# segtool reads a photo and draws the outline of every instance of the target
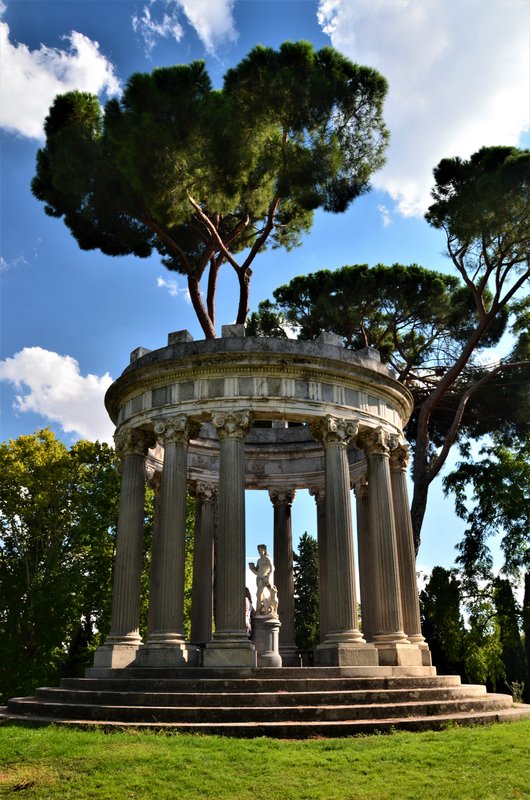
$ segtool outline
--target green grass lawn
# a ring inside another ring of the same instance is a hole
[[[530,800],[530,719],[514,723],[472,728],[450,728],[442,732],[406,733],[344,739],[320,739],[300,741],[268,739],[242,740],[218,737],[126,731],[108,733],[68,729],[58,727],[24,728],[6,724],[0,726],[0,797],[49,798],[75,800],[125,800],[129,798],[160,800],[346,800],[509,800],[515,798]]]

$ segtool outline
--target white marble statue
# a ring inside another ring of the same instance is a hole
[[[257,563],[251,562],[249,565],[250,570],[256,575],[256,582],[257,586],[256,595],[256,609],[258,615],[276,617],[278,616],[278,597],[277,590],[274,584],[274,565],[271,558],[267,552],[267,548],[265,544],[259,544],[257,548],[260,556]]]

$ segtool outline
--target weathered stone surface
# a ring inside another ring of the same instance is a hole
[[[179,331],[170,333],[168,335],[168,346],[172,346],[176,344],[184,343],[193,341],[193,337],[189,331],[184,329]]]

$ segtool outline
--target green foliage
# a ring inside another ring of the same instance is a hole
[[[457,514],[466,521],[467,527],[462,542],[458,547],[460,554],[457,560],[461,564],[465,575],[472,581],[474,575],[486,576],[491,566],[491,557],[487,543],[487,538],[502,531],[503,537],[501,544],[505,559],[504,569],[509,575],[517,576],[521,569],[530,570],[530,433],[507,444],[497,437],[492,443],[483,445],[479,454],[482,458],[458,463],[456,469],[444,478],[444,492],[454,494]]]
[[[260,306],[260,311],[269,313],[274,310],[283,315],[287,323],[298,329],[300,339],[315,339],[323,331],[331,331],[343,337],[345,347],[355,349],[370,346],[379,350],[382,359],[398,373],[399,379],[412,388],[432,385],[440,370],[445,370],[453,358],[455,347],[468,339],[473,326],[474,306],[463,284],[455,277],[425,269],[415,264],[387,266],[380,264],[373,267],[362,265],[346,266],[333,271],[323,270],[294,278],[290,283],[275,290],[276,307]],[[484,345],[491,346],[497,342],[504,329],[501,323]]]
[[[461,611],[461,587],[455,570],[449,570],[436,566],[432,571],[430,579],[420,594],[420,603],[423,633],[429,645],[432,655],[432,659],[440,674],[464,674],[463,660],[464,650],[464,623]]]
[[[503,660],[503,650],[499,620],[493,604],[484,595],[480,595],[467,601],[469,613],[464,639],[463,661],[464,667],[464,676],[468,682],[486,684],[494,691],[504,688],[504,680],[506,676],[506,669]]]
[[[285,321],[283,317],[269,300],[264,300],[259,303],[258,312],[252,312],[249,316],[245,328],[245,335],[248,337],[261,337],[286,338],[287,335],[284,327]]]
[[[109,629],[111,579],[118,508],[118,482],[114,453],[105,443],[80,441],[68,449],[46,429],[0,445],[0,504],[2,511],[0,518],[0,635],[2,639],[2,658],[0,662],[0,688],[3,696],[31,690],[37,682],[53,680],[60,672],[73,673],[87,658],[99,640],[99,631]]]
[[[2,647],[0,666],[0,698],[28,694],[38,685],[57,683],[61,676],[80,675],[90,663],[94,649],[102,642],[110,627],[112,579],[119,505],[119,480],[115,451],[101,442],[79,441],[68,449],[48,428],[0,445],[0,636]],[[148,488],[146,492],[141,590],[140,631],[144,637],[147,627],[150,561],[154,512],[154,492]],[[188,496],[186,523],[185,597],[184,632],[189,636],[193,555],[194,501]]]
[[[293,552],[294,570],[295,604],[295,639],[297,647],[301,650],[312,650],[320,642],[319,629],[318,549],[317,540],[306,532],[300,537],[298,553]]]
[[[447,233],[449,253],[458,270],[472,275],[475,293],[480,297],[490,277],[495,274],[500,278],[496,286],[503,293],[509,285],[522,277],[524,282],[528,276],[528,244],[530,240],[530,150],[522,150],[512,147],[485,147],[474,153],[467,162],[459,158],[443,159],[434,170],[435,187],[432,193],[434,200],[426,215],[427,221],[436,228],[442,228]],[[484,304],[484,311],[489,310],[489,304]]]
[[[506,686],[518,684],[528,685],[528,666],[519,628],[519,613],[510,583],[507,579],[496,577],[493,582],[494,600],[497,621],[499,626],[499,635],[502,648],[502,658],[505,674]]]
[[[192,302],[206,336],[215,336],[214,300],[218,270],[228,262],[236,272],[240,293],[237,321],[241,323],[247,318],[250,266],[256,254],[266,246],[292,248],[311,227],[313,210],[320,207],[333,212],[344,211],[353,200],[367,190],[371,173],[382,166],[388,135],[381,115],[387,84],[375,70],[356,65],[329,47],[316,52],[308,42],[287,43],[277,51],[258,46],[235,68],[226,73],[223,89],[214,92],[203,62],[156,69],[150,74],[132,74],[121,98],[108,102],[102,115],[95,96],[75,91],[57,97],[46,120],[46,146],[39,151],[32,191],[51,216],[62,217],[83,250],[97,248],[109,255],[133,254],[144,258],[157,250],[168,269],[187,275]],[[200,280],[208,270],[206,306],[200,296]],[[244,261],[237,263],[235,254],[245,251]]]

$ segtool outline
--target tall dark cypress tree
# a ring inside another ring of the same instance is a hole
[[[528,673],[525,650],[522,643],[518,620],[517,608],[510,583],[507,579],[496,577],[493,585],[494,593],[494,601],[500,628],[500,635],[502,646],[502,658],[504,663],[506,674],[505,680],[508,687],[512,687],[514,683],[528,683]]]
[[[294,568],[295,600],[295,640],[297,647],[301,650],[312,650],[319,642],[319,603],[318,580],[318,546],[315,538],[305,532],[300,539],[298,554],[293,552]]]

